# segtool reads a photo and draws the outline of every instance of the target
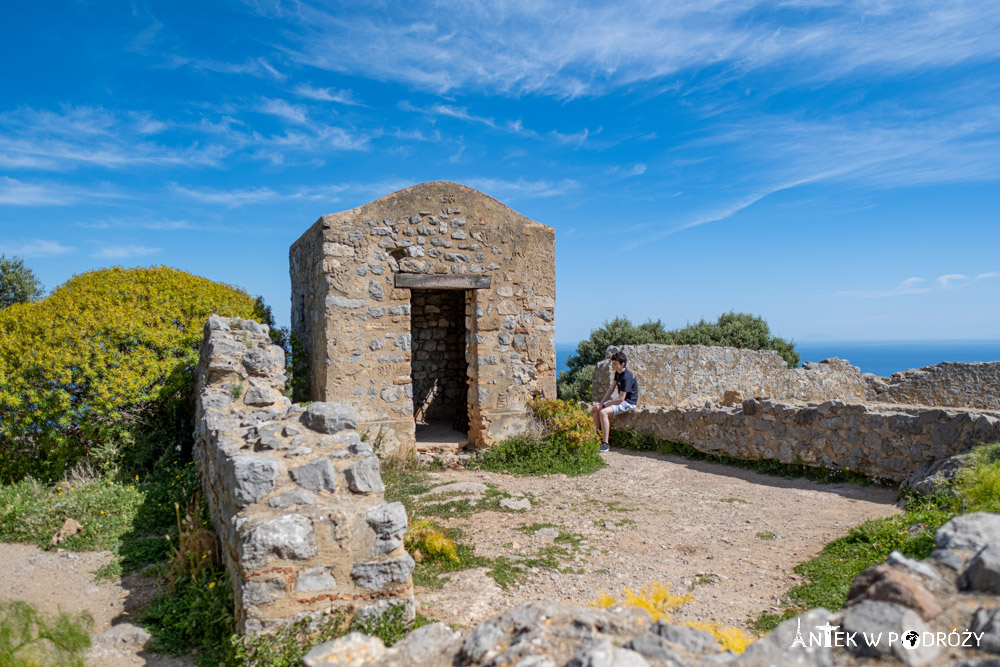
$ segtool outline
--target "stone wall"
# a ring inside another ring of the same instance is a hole
[[[901,482],[923,465],[966,450],[978,443],[1000,441],[1000,415],[977,412],[904,406],[898,408],[832,401],[816,404],[798,404],[749,399],[735,406],[642,407],[614,418],[613,427],[652,433],[668,441],[687,444],[707,453],[724,454],[743,459],[775,459],[785,463],[802,463],[836,469],[848,468],[870,477]]]
[[[292,332],[306,357],[310,398],[343,402],[360,413],[360,428],[382,430],[388,453],[408,454],[414,451],[414,409],[412,289],[457,289],[464,292],[468,309],[462,323],[468,383],[465,398],[469,442],[483,447],[523,428],[526,420],[526,402],[534,395],[555,396],[556,382],[554,341],[555,269],[554,229],[526,218],[484,194],[455,183],[431,182],[402,190],[355,209],[321,217],[289,250],[292,291]]]
[[[870,384],[857,368],[842,360],[832,359],[819,363],[809,363],[798,369],[789,369],[786,363],[776,352],[701,345],[666,345],[649,344],[621,346],[628,360],[628,367],[636,376],[640,385],[640,406],[679,406],[702,403],[706,401],[721,402],[726,391],[740,391],[745,398],[766,397],[775,400],[824,401],[828,400],[865,401],[872,392]],[[611,382],[610,360],[597,363],[593,381],[595,400],[599,399]],[[608,348],[607,357],[615,350],[620,348]]]
[[[1000,361],[992,362],[966,363],[943,362],[936,365],[893,374],[888,380],[890,384],[879,386],[876,396],[878,401],[910,404],[975,408],[986,410],[1000,411]]]
[[[411,573],[414,563],[401,544],[408,520],[402,503],[385,503],[378,459],[356,431],[357,414],[345,406],[318,402],[304,408],[284,398],[284,353],[270,342],[266,326],[250,321],[212,317],[206,325],[197,374],[197,415],[194,454],[219,541],[222,560],[229,573],[240,631],[250,633],[263,632],[305,616],[317,617],[339,610],[355,610],[361,613],[379,612],[390,604],[403,603],[413,610]]]

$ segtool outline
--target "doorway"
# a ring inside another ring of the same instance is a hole
[[[459,289],[411,289],[411,370],[416,438],[418,451],[432,449],[461,449],[468,441],[468,363],[466,351],[466,315],[467,291]]]

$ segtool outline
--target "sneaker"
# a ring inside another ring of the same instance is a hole
[[[606,452],[610,451],[610,447],[609,443],[603,442],[600,444],[599,451],[602,452]]]

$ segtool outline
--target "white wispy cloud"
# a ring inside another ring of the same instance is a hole
[[[204,204],[219,205],[230,207],[238,207],[248,205],[266,203],[281,198],[280,194],[267,187],[226,190],[187,187],[177,184],[173,184],[171,189],[175,194]]]
[[[4,254],[15,255],[26,258],[40,258],[58,256],[68,254],[74,251],[74,247],[65,245],[56,241],[41,239],[34,239],[21,243],[6,243],[0,244],[0,249]]]
[[[940,275],[931,282],[924,278],[915,276],[902,280],[894,289],[876,290],[845,290],[837,292],[836,296],[879,297],[891,297],[909,295],[917,295],[935,293],[964,288],[984,280],[995,278],[1000,278],[1000,272],[986,272],[978,274],[972,278],[964,274],[954,273]]]
[[[74,185],[50,182],[28,182],[0,175],[0,205],[21,206],[65,206],[84,201],[107,201],[127,199],[128,195],[119,192],[104,184],[98,184],[90,186]]]
[[[161,248],[156,248],[139,245],[115,245],[101,247],[92,252],[90,256],[105,259],[123,259],[147,256],[161,252]]]
[[[135,166],[214,166],[230,151],[218,145],[192,145],[180,147],[165,145],[150,139],[168,128],[169,124],[142,113],[118,112],[96,107],[71,107],[58,111],[24,108],[0,114],[0,166],[8,169],[62,171],[84,166],[94,166],[112,169],[122,169]]]
[[[355,94],[350,89],[318,88],[305,84],[300,84],[294,88],[295,94],[312,100],[319,101],[333,102],[350,106],[364,106],[364,104],[355,98]]]
[[[289,54],[307,65],[384,80],[398,81],[436,92],[469,89],[516,95],[538,93],[567,97],[590,95],[691,70],[710,68],[741,72],[787,66],[800,81],[842,77],[859,72],[909,72],[949,67],[962,62],[984,62],[1000,56],[1000,6],[990,0],[943,4],[930,0],[849,0],[837,3],[734,0],[636,0],[605,5],[548,0],[514,3],[497,0],[469,3],[458,0],[440,0],[430,12],[425,5],[388,0],[379,12],[328,7],[321,3],[301,1],[281,18],[294,24]]]
[[[173,54],[167,61],[167,67],[171,68],[188,67],[197,70],[228,74],[248,75],[252,77],[273,79],[279,81],[283,81],[288,77],[273,66],[268,60],[262,57],[247,59],[240,63],[234,63],[210,59],[191,58]]]
[[[520,178],[515,181],[493,178],[473,178],[465,181],[472,187],[494,196],[509,197],[523,196],[530,197],[551,197],[564,195],[579,188],[579,183],[571,179],[563,179],[556,182],[545,180],[532,180]]]
[[[259,110],[264,113],[274,115],[294,123],[301,124],[306,124],[308,121],[308,117],[304,108],[290,104],[289,102],[279,99],[264,99]]]

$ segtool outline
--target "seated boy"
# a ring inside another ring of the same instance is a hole
[[[602,436],[600,451],[605,452],[610,450],[609,440],[610,426],[609,417],[613,414],[618,415],[636,408],[638,397],[638,383],[633,373],[626,368],[627,357],[619,350],[611,356],[611,363],[614,374],[611,384],[602,398],[599,405],[593,407],[592,410],[595,426]],[[619,397],[613,401],[607,401],[617,387]]]

